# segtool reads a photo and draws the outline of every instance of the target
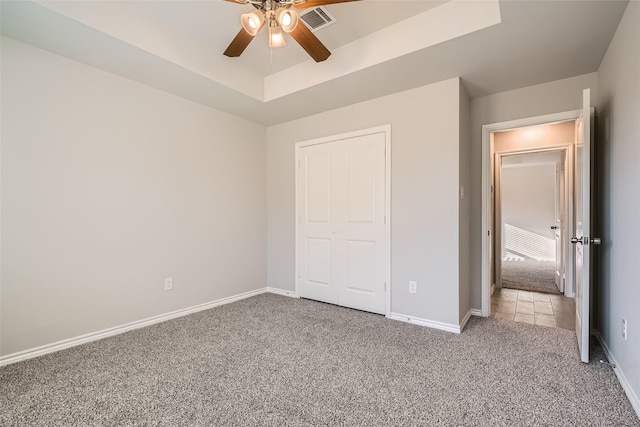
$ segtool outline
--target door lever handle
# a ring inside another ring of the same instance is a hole
[[[551,230],[555,230],[559,228],[558,226],[551,226],[550,228]]]
[[[571,243],[574,244],[579,243],[586,246],[587,245],[591,244],[596,245],[600,245],[601,243],[601,239],[599,238],[579,237],[572,237],[571,239]]]

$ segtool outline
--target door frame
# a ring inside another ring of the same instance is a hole
[[[391,228],[391,211],[390,207],[391,197],[391,124],[380,126],[344,133],[314,139],[295,143],[295,220],[295,261],[294,282],[296,295],[298,295],[298,281],[301,277],[299,269],[299,248],[298,244],[299,236],[299,226],[301,218],[299,199],[301,181],[299,174],[301,161],[300,152],[303,148],[315,145],[340,141],[357,137],[382,133],[385,135],[385,199],[384,203],[385,207],[384,219],[385,227],[384,257],[385,261],[383,266],[385,282],[385,316],[390,318],[391,310]]]
[[[573,171],[573,144],[559,144],[537,147],[494,152],[494,220],[495,228],[493,244],[495,253],[494,257],[495,287],[500,289],[502,276],[502,253],[503,247],[502,222],[502,159],[508,156],[549,152],[564,152],[565,186],[562,215],[565,219],[562,225],[561,254],[556,256],[561,256],[563,270],[565,277],[564,294],[569,297],[573,297],[573,288],[567,288],[567,255],[573,252],[573,246],[567,244],[568,235],[567,230],[572,229],[573,225],[573,181],[572,176],[566,176],[567,171]],[[556,181],[556,193],[558,190],[558,186]],[[557,202],[557,192],[555,198]]]
[[[482,125],[482,145],[481,149],[482,167],[482,192],[481,196],[482,204],[481,229],[481,315],[488,318],[491,314],[490,304],[492,289],[492,263],[495,264],[495,256],[492,256],[492,241],[494,237],[494,216],[492,202],[493,185],[492,180],[495,167],[494,162],[494,155],[492,134],[495,132],[511,130],[524,127],[549,124],[575,120],[579,119],[581,110],[573,110],[564,112]],[[573,256],[567,259],[570,265],[565,264],[566,283],[571,283],[573,288]],[[574,227],[572,214],[568,219],[568,232],[572,234]],[[571,194],[568,198],[570,206],[573,206],[573,198]],[[569,189],[573,187],[573,181],[571,181]],[[573,167],[570,161],[568,166]]]

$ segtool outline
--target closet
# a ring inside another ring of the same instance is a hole
[[[390,131],[389,126],[355,133],[296,144],[297,173],[296,178],[297,193],[296,262],[296,284],[297,294],[302,297],[386,315],[388,305],[387,288],[389,271],[388,178],[388,154]]]

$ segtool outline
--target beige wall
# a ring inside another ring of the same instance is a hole
[[[600,189],[597,197],[598,215],[597,222],[602,243],[596,250],[602,262],[600,272],[597,276],[600,285],[596,293],[596,305],[598,309],[597,328],[615,360],[616,370],[624,379],[623,386],[627,387],[638,414],[640,415],[640,277],[638,273],[638,260],[640,236],[640,203],[638,186],[640,179],[640,58],[638,52],[638,42],[640,38],[640,2],[630,1],[598,72],[598,102],[597,127],[598,135],[596,151]],[[628,323],[628,338],[624,340],[621,333],[623,317]]]
[[[265,128],[250,122],[8,39],[2,38],[2,124],[1,193],[2,197],[1,356],[264,287],[266,274],[265,163]],[[173,291],[163,291],[163,278],[173,276]]]
[[[565,122],[547,125],[531,127],[508,131],[494,133],[494,152],[499,153],[517,151],[521,151],[529,149],[551,148],[575,143],[575,120]]]
[[[582,98],[582,89],[591,88],[593,106],[597,96],[597,74],[593,73],[565,79],[477,98],[471,100],[471,186],[469,194],[471,198],[471,275],[472,285],[471,306],[476,309],[481,309],[481,237],[486,231],[481,230],[482,196],[482,162],[481,158],[482,138],[482,125],[575,110],[581,108]]]
[[[268,286],[294,291],[295,247],[294,201],[295,195],[294,143],[387,124],[392,125],[391,184],[391,296],[393,312],[452,325],[459,325],[459,249],[458,244],[459,176],[460,88],[458,78],[387,96],[267,128],[267,148]],[[408,283],[411,279],[418,282],[418,294],[408,294]]]

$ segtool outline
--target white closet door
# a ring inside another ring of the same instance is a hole
[[[299,225],[298,230],[298,292],[300,296],[372,312],[384,314],[386,305],[385,281],[387,274],[387,250],[385,216],[385,201],[386,170],[385,150],[386,138],[385,133],[376,133],[304,147],[299,151],[298,198]]]
[[[386,275],[385,260],[386,256],[385,239],[385,135],[380,133],[345,140],[342,144],[343,170],[340,196],[344,198],[338,202],[340,216],[339,218],[342,255],[340,262],[343,275],[339,288],[339,305],[384,314],[386,297],[385,292],[385,279]]]
[[[320,144],[307,147],[303,150],[299,159],[299,198],[298,259],[298,279],[297,288],[299,296],[334,304],[338,304],[338,290],[336,286],[337,276],[334,266],[337,262],[337,247],[336,215],[334,203],[335,179],[335,155],[332,144]]]

